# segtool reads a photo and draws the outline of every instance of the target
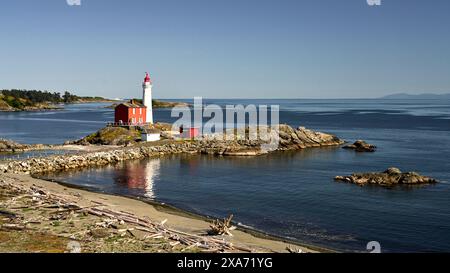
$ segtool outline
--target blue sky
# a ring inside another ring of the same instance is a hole
[[[145,70],[150,72],[154,82],[154,97],[159,98],[192,98],[199,95],[208,98],[345,98],[377,97],[397,92],[420,93],[450,93],[450,0],[382,0],[382,5],[377,7],[368,6],[365,0],[187,0],[152,1],[148,0],[81,0],[82,5],[78,7],[67,5],[66,0],[13,0],[0,3],[0,89],[16,88],[61,91],[68,90],[81,95],[97,95],[109,97],[123,97],[140,96]]]

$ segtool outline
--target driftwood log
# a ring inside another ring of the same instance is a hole
[[[211,235],[225,235],[234,236],[231,234],[231,230],[233,230],[237,228],[234,226],[232,226],[231,221],[233,217],[233,214],[232,214],[227,218],[222,219],[224,220],[218,220],[220,219],[215,220],[210,226],[211,229],[210,229],[208,233]]]
[[[290,253],[303,253],[302,249],[297,247],[289,246],[285,248],[287,249],[286,250]]]

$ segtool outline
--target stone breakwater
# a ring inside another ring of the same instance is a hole
[[[65,155],[50,156],[43,158],[36,158],[20,161],[13,161],[6,164],[0,165],[0,173],[34,174],[57,171],[61,171],[73,169],[79,169],[94,166],[102,166],[127,160],[140,159],[167,154],[173,154],[185,152],[196,152],[195,143],[190,143],[184,142],[179,144],[169,144],[151,147],[147,146],[124,148],[97,152],[93,152]]]
[[[14,161],[0,165],[0,173],[12,173],[33,174],[82,168],[94,166],[102,166],[128,160],[141,159],[169,154],[190,153],[198,153],[228,156],[253,156],[268,153],[262,149],[263,141],[242,139],[226,141],[214,139],[204,139],[197,141],[168,141],[160,143],[160,145],[143,144],[96,152],[88,152],[76,154],[64,155],[55,155],[43,158],[35,158],[19,161]],[[286,125],[280,127],[279,134],[280,138],[277,150],[281,151],[326,146],[337,146],[344,142],[336,137],[331,135],[312,131],[301,127],[296,130]]]

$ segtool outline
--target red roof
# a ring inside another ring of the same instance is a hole
[[[140,103],[133,100],[132,100],[128,102],[124,102],[116,106],[116,108],[121,105],[122,105],[128,108],[146,108],[146,106]]]
[[[144,83],[148,83],[147,82],[151,83],[151,80],[149,75],[148,72],[146,72],[146,76],[144,80]]]

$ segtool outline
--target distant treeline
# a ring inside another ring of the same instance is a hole
[[[81,97],[74,95],[67,91],[62,94],[58,92],[54,92],[35,90],[26,90],[12,89],[10,90],[0,90],[0,108],[8,107],[7,105],[14,108],[19,110],[40,105],[44,105],[64,103],[70,103],[90,101],[99,101],[104,99],[100,97]]]
[[[72,103],[84,100],[99,100],[104,99],[99,97],[81,97],[74,95],[67,91],[62,94],[58,92],[52,92],[36,90],[23,90],[14,89],[10,90],[0,90],[0,100],[2,100],[12,107],[16,108],[21,109],[27,106],[34,106],[35,104],[44,103],[54,104],[63,103]]]
[[[4,98],[4,99],[10,97],[15,99],[19,99],[19,98],[28,100],[31,102],[36,103],[49,102],[56,103],[60,103],[62,98],[60,93],[52,93],[47,91],[29,90],[21,90],[14,89],[10,90],[0,90],[0,94],[3,94]]]

